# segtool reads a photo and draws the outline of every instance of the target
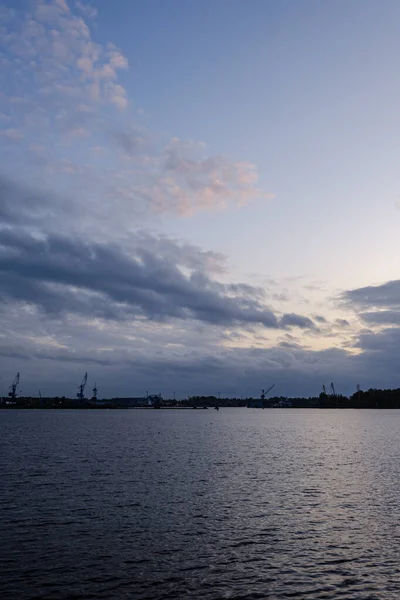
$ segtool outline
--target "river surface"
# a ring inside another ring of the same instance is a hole
[[[400,411],[223,409],[219,410],[106,410],[102,411],[0,410],[0,596],[1,600],[48,599],[230,599],[378,600],[400,599]]]

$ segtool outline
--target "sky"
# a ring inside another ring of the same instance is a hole
[[[146,391],[180,399],[192,395],[257,396],[274,383],[276,395],[314,396],[333,380],[338,393],[351,394],[357,387],[400,387],[400,111],[400,5],[397,0],[303,0],[218,0],[77,1],[73,0],[0,0],[0,393],[5,395],[18,370],[21,375],[21,395],[74,395],[86,370],[90,388],[96,382],[100,397],[143,396]]]

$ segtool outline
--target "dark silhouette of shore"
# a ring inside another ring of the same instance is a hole
[[[22,408],[47,409],[69,408],[76,409],[101,409],[154,408],[163,409],[171,408],[180,409],[239,407],[244,407],[264,409],[286,408],[373,409],[395,409],[400,408],[400,388],[396,389],[370,389],[366,391],[359,390],[350,396],[322,393],[315,397],[289,397],[277,396],[269,398],[255,398],[251,397],[243,398],[222,398],[214,396],[192,396],[184,400],[166,399],[157,396],[157,402],[152,402],[147,398],[116,398],[100,400],[94,399],[72,399],[65,397],[44,398],[40,397],[20,397],[11,399],[6,397],[1,399],[0,409],[18,409]]]

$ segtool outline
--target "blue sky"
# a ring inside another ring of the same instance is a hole
[[[97,382],[101,394],[140,394],[153,387],[168,397],[174,389],[179,396],[218,390],[229,395],[255,395],[271,380],[280,394],[318,394],[323,382],[334,379],[339,390],[349,394],[357,386],[397,386],[400,296],[398,239],[400,184],[399,177],[400,7],[397,1],[217,1],[79,2],[63,0],[2,0],[0,12],[1,51],[0,100],[0,282],[1,302],[0,337],[1,385],[5,391],[16,369],[23,373],[24,393],[34,393],[38,385],[50,394],[73,394],[84,370]]]

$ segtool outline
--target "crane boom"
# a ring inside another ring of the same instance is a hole
[[[264,402],[265,398],[268,393],[275,387],[275,383],[266,390],[266,392],[263,388],[261,391],[261,399],[264,404]]]
[[[78,387],[79,391],[77,394],[77,398],[81,401],[83,401],[84,397],[84,392],[87,382],[88,375],[87,372],[86,372],[81,383]]]
[[[15,399],[17,395],[17,389],[19,384],[20,378],[20,374],[18,371],[13,382],[9,388],[10,392],[9,390],[8,396],[13,399]]]

